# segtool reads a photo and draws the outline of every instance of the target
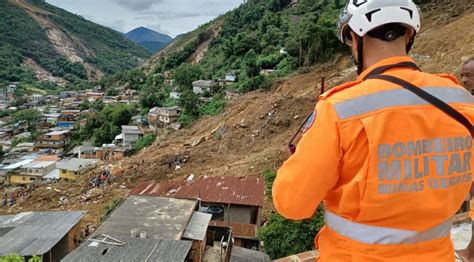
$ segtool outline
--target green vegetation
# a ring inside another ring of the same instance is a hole
[[[156,139],[156,135],[152,134],[151,135],[147,135],[137,141],[137,142],[133,147],[133,152],[136,153],[145,148],[150,146],[154,143]]]
[[[33,257],[27,260],[23,257],[17,254],[11,254],[6,256],[0,257],[0,262],[26,262],[24,261],[33,262],[41,262],[42,260],[41,258],[37,256],[33,256]]]
[[[121,198],[117,198],[113,200],[113,202],[109,205],[107,205],[104,209],[104,214],[101,219],[101,221],[105,221],[108,217],[109,216],[111,215],[113,211],[117,208],[123,203],[125,199]]]
[[[23,9],[8,1],[0,1],[0,83],[19,81],[34,82],[35,77],[32,71],[21,65],[26,58],[30,58],[55,76],[61,77],[73,83],[77,83],[87,78],[86,71],[82,64],[72,62],[57,52],[49,41],[43,29]],[[84,45],[90,52],[81,54],[86,62],[96,65],[99,69],[108,74],[116,73],[137,66],[140,60],[150,55],[147,50],[129,41],[119,33],[88,21],[81,17],[67,12],[51,5],[42,0],[29,0],[29,3],[50,13],[48,19],[74,37],[76,46]]]
[[[260,69],[277,69],[276,76],[284,76],[293,72],[299,67],[305,67],[331,59],[342,47],[336,36],[336,19],[345,2],[338,0],[306,0],[293,7],[289,6],[290,0],[250,0],[238,8],[217,19],[214,24],[222,22],[222,26],[219,37],[211,42],[210,47],[199,66],[199,76],[209,79],[215,79],[222,76],[230,70],[237,70],[240,81],[233,87],[242,91],[249,91],[270,86],[270,79],[260,75]],[[162,73],[166,70],[175,69],[175,78],[179,85],[185,84],[180,77],[183,68],[191,67],[182,65],[201,43],[211,38],[211,24],[206,24],[195,32],[188,34],[195,37],[182,44],[183,49],[168,54],[161,59],[155,71]],[[188,73],[188,77],[193,76]]]
[[[121,133],[121,126],[129,124],[131,120],[132,116],[135,112],[135,108],[131,106],[123,104],[106,105],[99,113],[89,114],[85,127],[80,128],[78,132],[74,135],[73,139],[76,143],[90,139],[92,139],[95,146],[100,146],[111,143],[117,135]],[[91,106],[98,109],[104,105],[100,103],[98,103]]]
[[[258,232],[259,239],[265,243],[264,250],[272,259],[276,259],[296,254],[314,249],[314,238],[317,234],[324,224],[324,215],[323,210],[321,207],[312,219],[307,221],[295,221],[287,220],[278,214],[274,213],[270,214],[267,225],[261,227]],[[271,189],[277,174],[273,171],[266,171],[264,174],[266,189],[266,194],[271,202]]]

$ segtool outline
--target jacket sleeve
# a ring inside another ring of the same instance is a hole
[[[324,100],[317,103],[315,114],[316,114],[314,122],[302,137],[297,147],[297,151],[287,160],[279,170],[272,189],[273,201],[275,207],[280,214],[288,219],[299,220],[311,218],[317,209],[321,201],[325,198],[327,194],[336,184],[339,178],[340,162],[342,155],[340,144],[339,128],[337,116],[331,104]]]

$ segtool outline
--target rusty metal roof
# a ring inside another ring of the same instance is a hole
[[[220,221],[219,221],[214,220],[210,221],[209,226],[224,227],[228,227],[232,228],[232,235],[238,238],[245,238],[256,239],[257,235],[257,229],[256,225],[251,224],[233,223],[234,222]]]
[[[195,199],[200,198],[203,202],[216,203],[232,204],[254,206],[262,206],[264,198],[264,178],[256,176],[240,177],[226,176],[228,177],[204,177],[196,180],[188,181],[165,182],[161,183],[155,182],[145,182],[136,187],[130,194],[133,195],[141,195],[163,197],[170,197],[184,199]]]

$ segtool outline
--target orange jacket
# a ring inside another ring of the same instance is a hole
[[[472,138],[464,127],[441,111],[398,85],[380,80],[362,80],[377,67],[404,62],[413,62],[409,57],[394,57],[380,62],[364,71],[356,81],[332,89],[321,96],[315,110],[316,116],[313,124],[302,137],[295,154],[286,161],[279,171],[273,186],[273,201],[278,212],[286,218],[298,220],[310,218],[323,200],[326,208],[326,227],[320,232],[319,247],[322,261],[362,261],[416,261],[411,259],[416,257],[418,261],[453,261],[452,243],[449,239],[449,232],[445,232],[450,225],[449,219],[456,213],[468,193],[471,184]],[[451,76],[427,74],[408,68],[396,68],[383,73],[401,78],[427,91],[453,106],[473,123],[474,117],[473,97]]]

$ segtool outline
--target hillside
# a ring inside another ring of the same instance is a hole
[[[138,27],[125,34],[128,39],[144,47],[152,53],[155,53],[160,50],[174,40],[170,36],[160,33],[148,28],[142,27]]]
[[[150,55],[145,49],[129,41],[121,34],[112,30],[88,21],[83,18],[51,5],[42,0],[0,0],[0,64],[2,68],[0,72],[0,82],[11,81],[33,81],[35,77],[45,72],[49,73],[56,77],[63,78],[70,82],[75,82],[79,80],[94,80],[99,79],[105,74],[110,74],[135,67]]]
[[[137,155],[119,162],[110,163],[114,166],[112,174],[117,176],[108,192],[94,191],[90,200],[86,201],[80,200],[88,190],[86,180],[68,183],[62,182],[49,187],[40,189],[25,200],[7,211],[11,213],[29,210],[70,209],[88,210],[86,222],[99,223],[105,207],[116,198],[124,197],[128,191],[142,181],[156,180],[160,181],[177,179],[193,174],[197,176],[214,175],[238,176],[245,175],[258,175],[268,169],[276,170],[289,155],[286,145],[307,114],[313,110],[316,97],[319,93],[320,78],[324,76],[327,80],[327,88],[355,78],[355,70],[348,57],[339,56],[330,62],[312,67],[308,73],[296,74],[276,82],[269,91],[259,90],[248,93],[228,102],[224,112],[218,116],[201,119],[190,128],[171,133],[161,133],[154,144]],[[425,10],[425,26],[416,43],[413,54],[424,70],[431,72],[456,72],[464,58],[474,54],[472,45],[473,33],[464,31],[474,20],[474,8],[473,4],[461,5],[450,5],[446,0],[440,7],[428,6]],[[184,156],[189,157],[187,162],[178,169],[173,165],[175,158]],[[448,48],[449,39],[456,39],[455,48]],[[67,196],[68,203],[59,202],[59,196]],[[268,203],[265,209],[268,213],[273,207]],[[99,168],[88,175],[101,172]]]

